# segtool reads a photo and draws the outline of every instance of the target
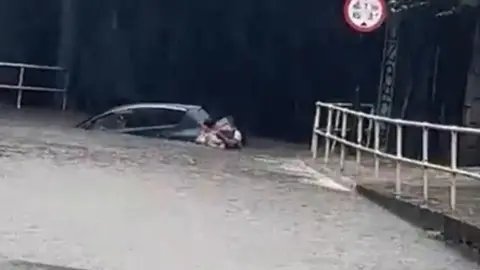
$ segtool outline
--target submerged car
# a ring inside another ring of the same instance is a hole
[[[200,106],[194,105],[163,103],[140,103],[118,106],[89,118],[76,126],[87,130],[107,130],[116,132],[142,136],[179,140],[195,142],[202,131],[204,127],[204,122],[212,120],[212,116],[208,113]],[[223,127],[227,126],[236,130],[232,117],[226,116],[215,122]]]

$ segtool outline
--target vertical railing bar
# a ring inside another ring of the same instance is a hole
[[[429,158],[429,133],[428,128],[424,127],[423,126],[422,133],[422,157],[423,165],[424,163],[422,174],[423,172],[423,194],[424,204],[428,204],[429,197],[428,190],[429,190],[428,175],[429,170],[427,164],[428,166]]]
[[[346,112],[342,112],[342,117],[341,134],[341,138],[344,139],[346,138],[347,124],[347,122],[348,116]],[[346,147],[344,143],[341,143],[340,158],[340,170],[343,171],[345,167],[345,149]]]
[[[380,137],[379,139],[380,133],[380,124],[376,119],[374,122],[374,174],[375,178],[379,178],[379,157],[378,153],[379,151]]]
[[[452,171],[454,171],[451,176],[450,195],[450,207],[453,212],[456,208],[456,191],[457,193],[456,184],[456,174],[457,166],[458,148],[457,150],[458,142],[458,133],[455,131],[451,131],[451,167]]]
[[[373,122],[372,118],[369,118],[368,125],[367,138],[366,147],[369,147],[371,144],[371,139],[373,126]],[[370,115],[373,115],[375,110],[373,106],[370,109]]]
[[[336,135],[338,134],[338,132],[340,124],[340,119],[342,112],[338,110],[336,111],[335,112],[335,123],[333,128],[332,133]],[[330,152],[333,153],[335,149],[337,142],[338,141],[334,140],[331,143],[331,147]]]
[[[17,96],[17,109],[20,109],[21,107],[23,92],[23,91],[21,88],[22,86],[23,88],[24,77],[25,69],[24,67],[20,67],[19,75],[18,86],[20,89],[18,89]]]
[[[62,94],[62,110],[65,111],[67,107],[68,98],[67,94],[68,95],[66,91],[65,90]]]
[[[327,123],[325,141],[325,147],[324,152],[325,150],[324,158],[324,162],[325,166],[328,164],[330,151],[330,146],[331,140],[329,136],[331,135],[332,121],[332,115],[333,111],[332,107],[328,107],[327,119]]]
[[[23,67],[21,67],[19,72],[19,76],[18,85],[19,87],[23,87],[24,78],[25,68]]]
[[[68,97],[68,91],[70,84],[70,74],[68,71],[64,71],[65,73],[65,79],[63,91],[62,102],[62,110],[65,111],[67,107]]]
[[[316,106],[315,113],[314,124],[312,134],[311,148],[312,158],[315,159],[317,158],[318,152],[318,142],[319,136],[317,133],[318,128],[319,130],[321,111],[321,106],[317,105]]]
[[[363,135],[363,120],[364,120],[362,116],[357,116],[357,145],[360,146],[362,145]],[[361,163],[361,151],[357,146],[356,151],[356,172],[357,174],[360,173]]]
[[[396,175],[395,190],[395,194],[398,199],[401,195],[402,191],[401,174],[401,161],[400,161],[403,156],[403,129],[402,125],[398,124],[396,126],[396,157],[397,155],[396,164]]]

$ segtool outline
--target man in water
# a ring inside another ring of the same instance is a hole
[[[203,124],[202,130],[196,140],[197,143],[203,144],[212,147],[224,149],[237,149],[242,148],[242,135],[238,129],[232,127],[228,124],[223,125],[219,126],[216,122],[211,119],[207,119]]]

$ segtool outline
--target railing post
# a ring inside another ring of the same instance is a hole
[[[316,104],[316,106],[314,122],[312,134],[311,148],[312,156],[315,160],[317,158],[318,152],[318,140],[319,134],[318,136],[317,131],[318,129],[320,124],[321,108],[320,106]]]
[[[346,112],[343,112],[342,115],[341,137],[344,141],[346,139],[347,123],[348,116]],[[345,143],[342,142],[341,144],[340,161],[340,170],[343,171],[345,167],[345,147],[346,149]]]
[[[455,210],[456,206],[456,178],[457,162],[458,148],[457,150],[458,142],[458,133],[455,131],[451,131],[451,168],[453,172],[451,176],[450,195],[450,202],[451,210]]]
[[[372,133],[373,123],[373,119],[371,118],[369,118],[368,123],[367,132],[366,145],[364,146],[368,147],[370,146],[372,142],[371,141]],[[371,115],[373,115],[375,111],[374,107],[372,106],[369,113]]]
[[[67,106],[68,92],[68,91],[70,84],[70,74],[68,71],[64,71],[65,73],[65,79],[62,98],[62,110],[65,111]]]
[[[403,156],[403,128],[401,124],[397,124],[396,127],[396,157],[397,155],[396,164],[396,175],[395,190],[395,194],[398,199],[401,195],[402,191],[401,174],[401,160]]]
[[[19,88],[17,94],[17,109],[20,109],[21,107],[22,98],[23,92],[23,88],[22,90],[23,85],[25,69],[24,67],[21,67],[19,73],[18,86]]]
[[[331,137],[332,119],[333,110],[331,106],[328,106],[327,121],[326,133],[325,138],[325,147],[324,151],[325,151],[324,157],[324,161],[325,165],[327,165],[329,160],[330,146],[331,142],[330,135]]]
[[[424,165],[423,166],[423,193],[424,203],[427,204],[428,202],[429,197],[428,190],[428,170],[429,150],[429,132],[427,128],[423,126],[422,135],[422,161]]]
[[[65,91],[63,92],[62,101],[62,110],[65,111],[67,106],[67,92]]]
[[[375,178],[379,178],[379,154],[378,156],[379,151],[380,139],[380,123],[377,121],[379,120],[374,120],[374,174]]]
[[[335,112],[335,120],[333,128],[333,132],[331,133],[335,135],[338,131],[340,127],[339,127],[341,119],[340,119],[342,112],[337,110]],[[333,140],[331,144],[331,147],[330,152],[333,153],[335,149],[337,142],[336,140]],[[334,104],[334,106],[342,106],[342,104],[340,103],[338,104]]]
[[[357,116],[357,146],[362,146],[363,134],[363,117],[361,116]],[[357,147],[356,150],[356,170],[357,174],[360,173],[361,163],[361,150]]]

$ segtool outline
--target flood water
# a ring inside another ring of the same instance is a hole
[[[478,269],[476,264],[468,261],[440,242],[430,239],[421,231],[353,193],[336,191],[300,182],[309,175],[300,176],[286,169],[296,164],[290,154],[280,158],[281,152],[269,155],[273,162],[263,162],[257,157],[258,151],[232,152],[209,149],[194,145],[95,132],[85,132],[58,125],[38,124],[47,120],[15,122],[11,119],[0,119],[0,258],[5,260],[4,269],[34,269],[24,265],[8,266],[8,260],[21,260],[59,266],[86,269],[196,269],[220,270],[311,269],[347,270],[360,269],[399,270],[403,269],[430,270],[448,269],[465,270]],[[61,269],[39,266],[35,269]]]

